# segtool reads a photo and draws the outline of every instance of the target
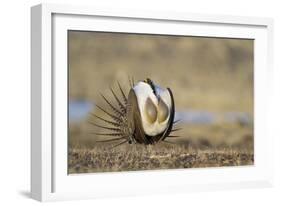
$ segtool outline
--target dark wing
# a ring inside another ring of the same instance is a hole
[[[137,142],[143,144],[147,144],[149,143],[144,132],[144,131],[141,119],[140,111],[138,106],[137,97],[133,89],[131,89],[128,96],[127,109],[127,121],[129,133],[132,138]]]
[[[167,88],[169,93],[171,97],[171,111],[169,120],[168,125],[168,126],[161,136],[160,140],[165,140],[165,139],[171,132],[173,127],[175,114],[175,107],[173,94],[170,88]]]

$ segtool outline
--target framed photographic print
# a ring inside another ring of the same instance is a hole
[[[267,108],[269,96],[272,61],[272,20],[267,18],[202,15],[179,13],[116,10],[84,7],[43,4],[31,8],[32,68],[32,110],[31,193],[33,198],[42,201],[117,196],[139,194],[166,193],[252,187],[272,186],[272,138],[267,130]]]

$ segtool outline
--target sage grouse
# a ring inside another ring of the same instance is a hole
[[[115,146],[117,146],[125,143],[144,144],[146,145],[153,144],[163,141],[168,142],[165,138],[172,137],[179,137],[171,134],[171,133],[180,129],[173,129],[174,124],[178,121],[174,121],[175,115],[175,106],[173,94],[170,88],[162,88],[154,83],[151,79],[147,78],[146,80],[139,82],[135,84],[133,80],[130,83],[130,90],[128,95],[125,95],[124,91],[118,81],[118,85],[120,92],[120,97],[112,88],[111,91],[116,102],[115,104],[111,103],[102,93],[101,96],[108,105],[111,111],[105,108],[96,105],[96,107],[106,114],[107,118],[102,117],[95,114],[91,114],[102,123],[99,124],[95,122],[90,122],[91,124],[104,130],[104,133],[93,133],[100,136],[110,136],[113,138],[96,141],[99,142],[117,142]]]

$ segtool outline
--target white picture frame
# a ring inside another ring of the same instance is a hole
[[[273,20],[268,18],[244,17],[165,12],[133,11],[50,4],[41,4],[31,8],[31,45],[32,95],[31,106],[32,110],[31,149],[31,197],[37,200],[42,201],[77,199],[142,194],[148,194],[214,190],[215,189],[229,189],[255,187],[268,187],[273,185],[273,138],[267,130],[267,116],[269,83],[272,77],[272,50]],[[254,166],[219,168],[189,169],[147,171],[72,175],[67,175],[67,120],[67,111],[65,102],[67,101],[67,69],[67,38],[66,34],[69,29],[100,31],[169,34],[236,38],[248,38],[255,39],[254,64],[254,85],[255,149],[255,161]]]

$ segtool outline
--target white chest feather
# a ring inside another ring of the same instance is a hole
[[[148,84],[144,82],[140,82],[138,83],[137,83],[133,89],[134,89],[138,102],[138,104],[142,121],[143,128],[145,133],[146,134],[150,136],[154,136],[164,132],[168,125],[169,117],[170,117],[170,113],[169,111],[168,116],[166,120],[161,122],[162,121],[156,121],[152,123],[148,121],[145,117],[145,104],[148,98],[150,98],[157,109],[158,109],[159,101],[160,97],[167,106],[169,110],[170,111],[171,109],[171,98],[169,93],[167,89],[163,89],[157,86],[155,87],[156,93],[156,95],[154,94],[152,89],[149,84]]]

